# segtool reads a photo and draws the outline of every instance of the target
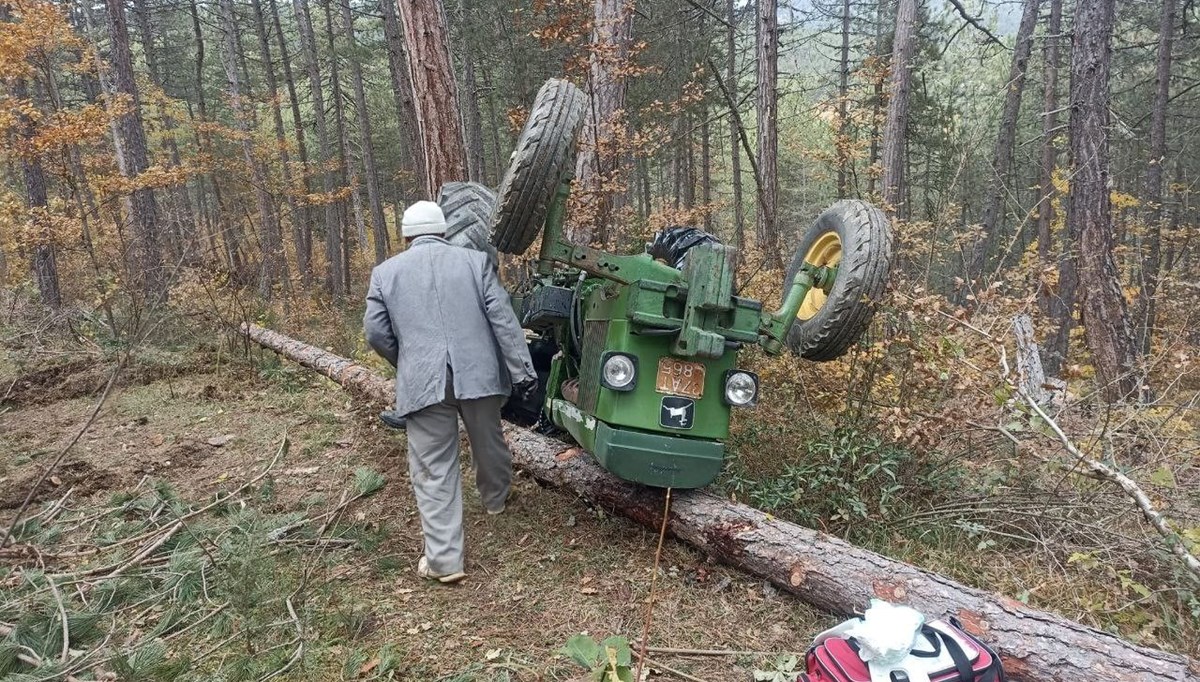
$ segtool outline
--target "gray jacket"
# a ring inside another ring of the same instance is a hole
[[[448,367],[452,371],[454,394],[459,400],[510,394],[512,384],[536,377],[524,335],[511,303],[485,253],[452,245],[440,237],[425,236],[415,239],[407,250],[374,267],[367,296],[364,326],[367,341],[376,352],[397,368],[396,411],[406,415],[444,400]]]

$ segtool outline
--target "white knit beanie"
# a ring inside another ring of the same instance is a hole
[[[424,235],[443,235],[448,227],[441,207],[430,201],[417,201],[404,211],[402,222],[402,235],[407,238],[411,238]]]

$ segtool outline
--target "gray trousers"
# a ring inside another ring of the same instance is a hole
[[[464,539],[458,419],[461,415],[469,439],[480,497],[485,509],[498,510],[504,506],[510,487],[512,475],[511,454],[503,437],[499,413],[506,397],[498,396],[458,401],[453,394],[452,381],[448,380],[445,401],[407,415],[407,433],[409,472],[421,519],[424,538],[424,553],[432,572],[441,575],[462,571],[464,566]]]

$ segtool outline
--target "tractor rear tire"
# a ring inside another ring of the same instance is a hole
[[[481,184],[470,182],[448,182],[440,188],[437,200],[438,205],[442,208],[448,228],[445,236],[446,240],[455,245],[487,253],[494,266],[497,262],[496,250],[491,244],[490,216],[496,205],[496,194],[489,188]]]
[[[491,218],[492,244],[501,252],[517,255],[523,254],[541,233],[548,208],[564,176],[572,172],[576,153],[576,140],[586,108],[586,97],[577,87],[565,80],[550,79],[539,90],[499,188],[499,200]]]
[[[841,200],[822,213],[804,235],[786,272],[785,287],[790,287],[793,278],[806,260],[815,265],[838,265],[837,276],[828,294],[813,287],[786,338],[786,346],[796,354],[813,361],[829,361],[839,358],[855,344],[866,330],[886,287],[892,258],[892,235],[888,219],[880,210],[865,202],[854,200]]]

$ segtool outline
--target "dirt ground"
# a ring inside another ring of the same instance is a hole
[[[582,674],[554,653],[572,634],[640,636],[657,538],[650,532],[592,509],[581,500],[519,477],[507,513],[498,517],[485,516],[473,489],[465,491],[469,579],[457,586],[433,585],[414,575],[421,548],[419,520],[406,476],[403,436],[380,426],[369,406],[356,405],[336,386],[305,372],[286,368],[263,372],[247,363],[221,369],[183,370],[173,376],[151,375],[116,389],[94,423],[70,452],[41,497],[54,500],[72,486],[76,505],[101,504],[113,494],[157,478],[169,481],[186,500],[201,501],[254,475],[271,460],[286,432],[292,449],[274,468],[274,511],[301,510],[318,498],[335,503],[361,465],[386,475],[386,487],[349,509],[360,522],[377,525],[387,539],[375,550],[338,549],[336,610],[357,613],[361,625],[350,638],[342,628],[321,625],[337,618],[313,618],[306,636],[309,646],[301,665],[282,679],[339,680],[350,652],[390,646],[404,658],[396,680],[576,679]],[[663,553],[650,638],[652,646],[745,652],[735,655],[703,656],[663,653],[654,658],[691,678],[657,669],[649,679],[748,680],[782,653],[802,651],[815,633],[833,621],[763,583],[708,561],[685,546],[668,540]],[[56,374],[38,388],[19,387],[25,398],[0,406],[0,520],[7,521],[46,462],[73,438],[91,410],[98,392],[53,391]],[[0,391],[13,380],[0,378]]]

